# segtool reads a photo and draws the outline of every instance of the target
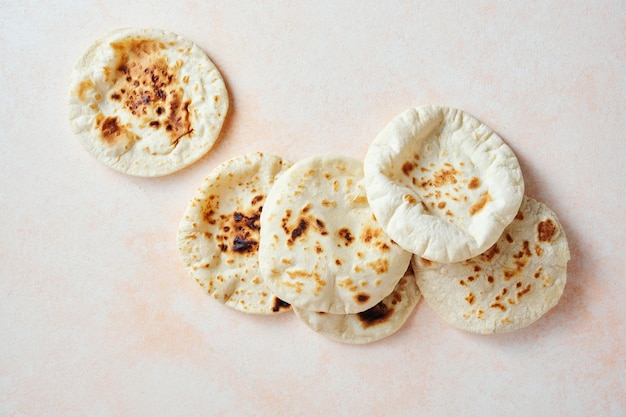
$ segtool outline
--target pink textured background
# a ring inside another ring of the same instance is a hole
[[[62,1],[54,7],[48,2],[3,0],[0,11],[0,416],[294,416],[521,415],[626,416],[626,366],[624,226],[626,175],[626,5],[625,1],[575,2],[436,2],[327,1],[305,2],[190,1],[161,7],[147,1]],[[557,212],[567,232],[572,254],[567,287],[559,305],[533,326],[512,334],[488,337],[467,334],[450,328],[422,302],[399,333],[378,343],[364,346],[339,345],[313,333],[290,314],[272,318],[246,316],[211,301],[184,272],[175,245],[176,228],[187,203],[204,177],[222,160],[257,149],[296,160],[327,151],[363,159],[370,141],[393,116],[410,106],[429,103],[453,106],[468,111],[498,132],[517,153],[526,177],[527,194],[546,203]],[[175,31],[197,42],[221,69],[230,90],[231,110],[222,135],[212,152],[188,169],[161,179],[132,178],[106,168],[82,149],[70,131],[65,104],[70,72],[78,57],[92,41],[114,29],[127,26],[158,27]]]

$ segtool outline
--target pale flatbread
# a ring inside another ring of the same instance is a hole
[[[290,309],[289,305],[276,297],[266,286],[258,269],[258,252],[260,232],[260,217],[266,196],[276,177],[290,165],[278,156],[253,153],[234,158],[218,166],[203,182],[194,198],[189,204],[179,226],[177,238],[179,250],[185,267],[189,273],[210,296],[230,307],[247,313],[262,314],[279,313]]]
[[[390,295],[386,297],[373,307],[363,312],[354,314],[336,314],[316,312],[293,307],[296,314],[308,327],[326,337],[339,342],[351,344],[361,344],[370,343],[392,335],[400,329],[416,306],[420,298],[420,294],[416,284],[413,271],[410,267]]]
[[[69,103],[69,118],[80,143],[101,162],[121,172],[133,175],[152,177],[165,175],[181,169],[196,161],[212,147],[218,136],[228,109],[228,96],[224,82],[216,67],[196,44],[173,33],[161,30],[129,28],[115,31],[93,43],[76,64],[71,80]]]
[[[426,259],[439,262],[457,262],[478,255],[493,245],[517,212],[523,196],[524,184],[521,170],[515,154],[492,130],[463,111],[445,107],[423,106],[406,110],[390,122],[371,144],[364,162],[365,178],[368,199],[373,211],[384,230],[403,248]]]
[[[460,329],[477,333],[503,333],[519,329],[531,324],[556,305],[563,292],[566,281],[566,268],[570,255],[566,236],[555,214],[546,206],[529,197],[525,197],[518,213],[497,242],[486,252],[469,260],[451,264],[435,263],[416,256],[412,262],[419,287],[426,302],[447,322]]]
[[[325,155],[308,158],[297,163],[277,179],[269,194],[261,216],[260,268],[268,286],[282,299],[299,308],[339,314],[362,312],[375,305],[392,291],[405,272],[411,256],[391,240],[379,226],[369,207],[362,182],[363,178],[362,163],[352,158]]]

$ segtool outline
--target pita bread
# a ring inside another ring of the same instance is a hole
[[[338,314],[357,313],[371,308],[391,292],[406,271],[411,255],[393,242],[378,225],[368,205],[363,184],[362,162],[351,158],[325,155],[311,157],[296,163],[277,180],[268,195],[261,217],[261,238],[259,252],[261,272],[269,287],[282,299],[299,308]]]
[[[128,28],[116,31],[93,43],[79,60],[72,75],[69,102],[69,118],[80,143],[101,162],[121,172],[133,175],[151,177],[162,176],[184,168],[197,160],[211,148],[218,136],[228,109],[228,97],[224,82],[217,68],[197,45],[173,33],[161,30]]]
[[[415,277],[410,267],[390,295],[386,297],[373,307],[363,312],[352,314],[335,314],[316,312],[293,307],[294,312],[308,327],[326,337],[339,342],[351,344],[361,344],[370,343],[382,339],[391,335],[401,328],[419,301],[420,294],[415,281]]]
[[[563,292],[566,281],[566,268],[570,255],[566,236],[555,214],[546,205],[526,196],[517,215],[497,242],[483,254],[468,260],[452,264],[435,263],[416,256],[412,262],[416,275],[417,283],[426,302],[447,322],[460,329],[477,333],[503,333],[519,329],[531,324],[556,305]]]
[[[492,130],[463,111],[445,107],[423,106],[408,109],[390,122],[371,144],[364,162],[367,196],[372,209],[384,230],[404,249],[432,261],[443,262],[457,262],[480,254],[493,245],[516,214],[523,198],[524,184],[521,169],[513,152]]]
[[[195,196],[188,206],[179,226],[177,238],[178,246],[184,265],[189,273],[210,296],[230,307],[246,313],[265,314],[279,313],[290,309],[289,305],[276,297],[266,286],[258,270],[258,256],[260,216],[266,196],[276,177],[286,170],[289,164],[277,156],[253,153],[234,158],[217,167],[203,182]]]

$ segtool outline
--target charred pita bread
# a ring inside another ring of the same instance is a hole
[[[480,254],[493,245],[516,214],[523,198],[524,184],[521,170],[515,154],[491,129],[463,111],[446,107],[424,106],[406,110],[390,122],[371,144],[364,162],[365,178],[368,199],[373,211],[384,230],[404,249],[432,261],[443,262],[457,262]]]
[[[212,147],[218,136],[228,109],[228,97],[224,82],[217,68],[196,44],[173,33],[161,30],[128,28],[116,31],[93,43],[76,64],[71,81],[69,103],[69,116],[74,130],[80,143],[101,162],[121,172],[133,175],[151,177],[162,176],[184,168],[199,159]]]
[[[390,294],[372,308],[356,314],[336,314],[316,312],[293,307],[295,313],[308,327],[326,337],[339,342],[351,344],[361,344],[370,343],[392,335],[400,329],[416,306],[420,298],[420,294],[415,281],[415,277],[410,267]]]
[[[261,272],[269,287],[282,299],[299,308],[336,314],[357,313],[371,308],[391,292],[406,271],[411,255],[395,244],[379,226],[368,205],[363,184],[362,162],[350,158],[328,155],[309,157],[295,164],[277,179],[267,197],[261,217],[261,236],[259,254]]]
[[[178,246],[184,265],[189,273],[207,293],[220,302],[242,312],[258,314],[279,313],[290,309],[289,305],[278,298],[266,287],[258,268],[258,253],[260,229],[260,216],[268,192],[277,177],[290,165],[278,156],[256,153],[234,158],[217,167],[203,182],[196,195],[189,204],[179,226],[177,237]]]
[[[555,214],[545,205],[529,197],[525,197],[518,213],[497,242],[483,254],[465,261],[451,264],[435,263],[416,256],[412,261],[419,288],[426,302],[447,322],[460,329],[477,333],[503,333],[519,329],[531,324],[556,305],[563,292],[566,281],[566,268],[570,255],[566,236]]]

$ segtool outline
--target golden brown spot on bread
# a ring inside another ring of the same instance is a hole
[[[482,193],[478,201],[472,205],[470,206],[469,211],[470,215],[474,215],[481,211],[485,207],[488,202],[493,201],[493,199],[489,192],[486,192]]]
[[[553,238],[557,231],[556,224],[550,219],[546,220],[538,223],[537,228],[537,234],[539,242],[544,242],[551,243]]]
[[[506,233],[505,238],[509,243],[513,243],[514,240],[513,240],[512,236],[508,233]]]
[[[252,198],[250,205],[251,204],[253,206],[257,204],[263,200],[264,198],[264,196],[262,195],[258,195]]]
[[[516,293],[516,298],[519,299],[526,294],[531,291],[531,284],[527,284],[525,288],[522,290]]]
[[[404,194],[403,199],[408,203],[412,205],[414,205],[418,202],[417,201],[414,196],[413,196],[410,194]]]
[[[480,183],[480,179],[476,177],[472,177],[469,182],[468,185],[468,189],[475,189],[479,187],[481,182]]]
[[[429,208],[428,207],[423,200],[422,202],[421,200],[421,205],[424,211],[425,212],[429,212]]]
[[[410,176],[411,172],[415,169],[416,165],[413,163],[409,161],[408,161],[404,163],[402,167],[402,171],[406,176]]]
[[[446,202],[444,201],[442,201],[438,203],[437,206],[438,209],[444,209],[446,206]]]
[[[490,275],[487,276],[487,281],[491,284],[495,283],[494,282],[494,277]]]
[[[538,267],[540,268],[535,272],[534,277],[536,279],[540,277],[543,271],[542,267]]]
[[[339,237],[342,239],[344,246],[348,246],[353,242],[354,238],[348,228],[340,228],[338,232]]]
[[[428,267],[432,266],[433,262],[427,259],[420,257],[419,256],[419,260],[422,265],[426,267]]]
[[[464,298],[468,303],[468,304],[473,305],[475,301],[475,296],[472,291]]]
[[[506,306],[498,302],[494,303],[493,303],[489,306],[492,308],[497,308],[504,312],[505,310],[506,312]]]
[[[518,211],[514,219],[514,220],[518,220],[520,221],[524,220],[524,216],[521,210],[518,210]]]
[[[387,272],[388,272],[389,267],[389,263],[388,259],[382,258],[380,258],[375,261],[371,262],[367,262],[369,263],[365,264],[377,274],[383,274]]]
[[[480,255],[480,259],[485,262],[491,262],[495,256],[499,254],[500,250],[496,243],[494,245],[482,254]]]
[[[94,84],[92,80],[88,79],[81,81],[78,86],[77,93],[78,99],[81,101],[86,101],[86,95],[87,91],[94,88]]]
[[[365,243],[370,243],[372,240],[381,236],[381,229],[368,227],[366,226],[362,232],[360,236],[360,240]]]
[[[122,130],[118,123],[118,117],[106,117],[102,122],[100,128],[101,132],[101,136],[106,143],[112,144],[116,142],[116,137],[120,136]]]
[[[363,195],[359,195],[353,199],[352,202],[352,203],[357,204],[364,204],[368,202],[367,197]]]
[[[369,294],[363,292],[356,294],[354,297],[355,301],[360,304],[364,304],[365,303],[371,298]]]
[[[371,308],[357,314],[357,315],[361,322],[363,328],[366,328],[386,322],[393,314],[394,310],[393,308],[389,308],[386,304],[381,301],[377,304]]]
[[[543,253],[543,250],[541,246],[537,244],[535,244],[534,249],[535,249],[535,253],[537,257],[541,257]]]
[[[441,187],[447,184],[455,184],[458,182],[455,176],[459,173],[452,167],[447,169],[443,169],[436,172],[434,176],[433,185],[436,187]]]
[[[336,205],[337,204],[333,201],[330,201],[325,199],[320,203],[325,207],[335,207]]]
[[[154,120],[160,122],[159,126],[164,126],[164,133],[169,137],[172,144],[176,145],[180,138],[193,132],[190,120],[190,101],[183,98],[183,89],[178,84],[178,77],[179,64],[170,65],[165,57],[160,51],[166,47],[161,43],[151,39],[126,39],[121,41],[110,44],[116,55],[115,75],[112,99],[120,102],[123,107],[136,118]],[[164,107],[169,110],[164,119],[160,119],[164,111]]]

